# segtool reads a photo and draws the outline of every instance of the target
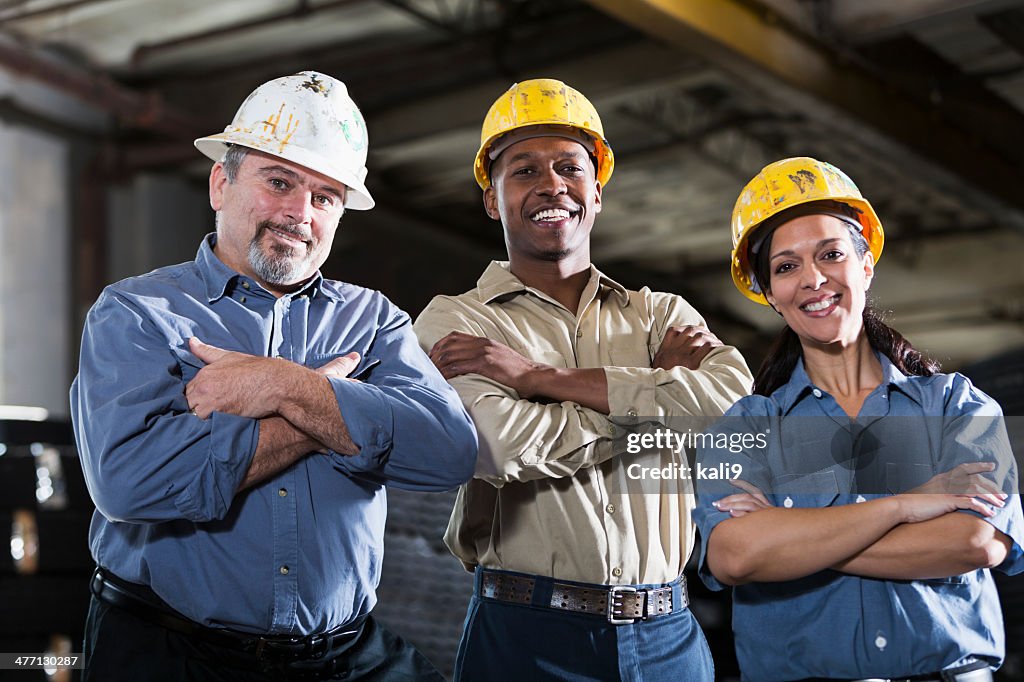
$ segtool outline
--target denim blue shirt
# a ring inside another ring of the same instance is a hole
[[[739,477],[761,488],[776,507],[819,507],[852,504],[908,490],[964,461],[997,461],[999,467],[991,475],[1010,496],[1004,508],[987,520],[1013,540],[1012,552],[997,569],[1013,575],[1024,569],[1024,528],[1015,466],[998,405],[960,374],[906,377],[879,353],[885,379],[866,399],[856,420],[851,421],[832,396],[812,384],[801,360],[788,383],[768,397],[753,395],[739,400],[711,431],[722,434],[764,434],[754,447],[713,447],[701,449],[698,462],[707,467],[742,467]],[[743,679],[763,682],[821,677],[843,678],[894,677],[933,672],[977,659],[998,667],[1004,657],[1004,630],[996,588],[989,569],[935,580],[888,580],[865,578],[827,570],[795,581],[747,584],[734,587],[733,627]],[[694,516],[703,540],[699,568],[702,579],[712,590],[725,588],[706,567],[707,540],[718,523],[731,517],[711,506],[715,500],[740,491],[722,478],[696,481],[698,503]]]
[[[419,348],[408,316],[378,292],[316,276],[304,289],[277,299],[251,279],[228,269],[213,252],[215,234],[203,240],[195,261],[161,269],[107,287],[89,313],[84,329],[79,374],[71,388],[72,419],[87,483],[97,508],[90,530],[90,548],[97,562],[123,579],[151,586],[170,606],[196,622],[251,632],[309,634],[344,624],[372,609],[381,568],[386,507],[385,484],[412,490],[437,491],[453,488],[472,477],[477,447],[474,428],[459,399]],[[312,453],[266,481],[236,496],[258,443],[258,421],[218,412],[205,421],[190,414],[183,389],[204,364],[188,351],[188,339],[194,336],[219,347],[259,356],[281,357],[314,369],[352,350],[362,355],[353,381],[330,379],[344,421],[360,452],[353,456]]]

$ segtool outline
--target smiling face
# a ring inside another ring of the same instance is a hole
[[[510,259],[514,270],[517,264],[579,260],[582,265],[589,265],[589,237],[597,214],[601,209],[601,184],[596,180],[594,166],[586,149],[579,143],[565,138],[546,136],[523,140],[508,147],[490,166],[492,185],[484,193],[485,209],[491,218],[502,222]]]
[[[215,252],[227,266],[254,279],[269,291],[278,295],[294,290],[311,278],[329,255],[338,223],[342,214],[346,189],[344,185],[298,165],[252,149],[244,157],[233,182],[229,182],[222,163],[215,164],[210,175],[210,202],[217,215],[217,240]]]
[[[856,342],[863,329],[862,315],[866,304],[866,294],[873,276],[874,259],[870,251],[859,257],[847,224],[838,218],[826,215],[807,215],[790,220],[775,230],[769,246],[769,283],[768,300],[805,344],[849,346]]]

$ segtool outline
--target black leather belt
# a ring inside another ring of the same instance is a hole
[[[673,587],[641,588],[630,586],[583,586],[553,581],[550,601],[537,604],[534,600],[534,591],[539,578],[485,569],[481,569],[481,596],[499,601],[545,607],[601,617],[615,625],[629,624],[672,613],[687,607],[689,602],[685,576],[680,577],[681,603],[675,604],[672,597]]]
[[[90,584],[92,593],[99,600],[159,626],[214,645],[253,656],[257,662],[286,663],[300,661],[330,660],[330,654],[347,647],[361,633],[365,615],[354,622],[322,633],[303,636],[273,635],[258,635],[225,629],[208,627],[185,618],[163,603],[148,587],[127,582],[100,568],[96,568]]]

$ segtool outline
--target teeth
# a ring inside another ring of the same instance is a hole
[[[834,296],[815,303],[808,304],[802,307],[805,311],[814,312],[824,310],[834,304],[838,301],[838,296]]]
[[[530,218],[534,221],[551,220],[560,220],[569,219],[570,215],[569,211],[562,209],[545,209],[535,214]]]
[[[288,240],[293,241],[299,242],[304,241],[296,235],[288,233],[283,232],[272,228],[268,228],[273,232],[278,235]]]

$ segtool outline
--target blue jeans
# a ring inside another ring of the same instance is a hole
[[[456,661],[454,680],[469,682],[535,681],[552,680],[571,682],[711,682],[714,678],[713,662],[703,633],[689,609],[679,609],[670,614],[627,625],[613,625],[599,617],[536,606],[502,602],[480,596],[481,573],[478,568],[473,596],[470,603]],[[544,594],[550,595],[553,578],[530,576],[536,578],[535,603],[544,603]],[[680,604],[677,593],[672,603]],[[661,587],[656,584],[637,587]]]

